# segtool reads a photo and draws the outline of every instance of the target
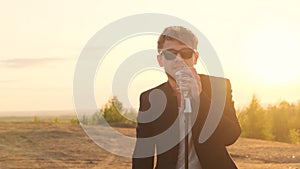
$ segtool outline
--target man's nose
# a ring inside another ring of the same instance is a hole
[[[180,54],[178,53],[175,58],[174,61],[178,62],[182,62],[183,60]]]

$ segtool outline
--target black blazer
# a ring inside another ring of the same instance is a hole
[[[200,95],[200,102],[196,116],[193,116],[196,120],[192,128],[192,137],[197,156],[198,156],[202,169],[233,169],[237,168],[227,151],[225,147],[232,144],[237,140],[241,133],[241,129],[236,116],[236,113],[232,99],[232,93],[230,81],[228,79],[204,75],[199,75],[201,80],[202,87],[202,91]],[[178,154],[179,142],[179,132],[173,132],[162,140],[158,140],[154,139],[146,143],[142,141],[142,138],[149,138],[161,134],[173,125],[178,115],[178,108],[177,97],[172,94],[172,89],[168,82],[166,82],[141,94],[140,99],[140,105],[138,119],[138,125],[136,131],[137,140],[132,160],[132,169],[153,169],[156,161],[155,169],[174,169],[176,166]],[[224,107],[222,116],[217,128],[205,143],[199,143],[199,136],[206,120],[206,118],[213,102],[222,97],[219,93],[223,93],[223,103]],[[178,140],[177,144],[176,144],[166,152],[160,149],[171,141],[169,140]],[[163,92],[165,96],[159,95],[151,96],[151,92],[155,91],[157,89]],[[161,114],[157,114],[156,107],[165,107]],[[147,118],[153,118],[155,119],[145,123],[140,121],[141,117],[145,120]],[[148,154],[148,157],[140,158],[139,154]],[[155,162],[154,163],[155,149],[158,154]],[[166,100],[166,104],[162,106],[163,102],[162,100]],[[212,97],[212,88],[213,86],[214,97]],[[152,114],[159,117],[154,118]],[[174,129],[178,129],[177,125]]]

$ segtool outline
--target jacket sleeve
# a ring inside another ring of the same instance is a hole
[[[225,103],[223,113],[220,121],[215,131],[212,135],[207,141],[208,144],[213,143],[211,144],[218,145],[222,145],[227,146],[233,144],[238,138],[240,136],[241,130],[236,114],[236,111],[234,106],[234,102],[232,98],[232,91],[230,81],[226,78],[225,83],[226,96]],[[207,98],[205,99],[209,99],[211,98]]]
[[[146,142],[142,140],[144,138],[151,137],[152,134],[151,123],[143,123],[139,122],[139,117],[143,111],[145,111],[150,108],[150,105],[148,97],[148,93],[142,93],[140,97],[140,104],[138,116],[138,124],[136,130],[136,143],[132,159],[132,169],[153,169],[154,163],[154,154],[155,144],[150,142]],[[145,157],[143,156],[148,155]]]

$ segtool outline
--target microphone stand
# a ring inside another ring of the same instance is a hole
[[[190,121],[190,116],[192,112],[191,106],[191,102],[189,97],[188,95],[188,91],[184,91],[183,93],[184,99],[183,97],[184,105],[184,110],[183,110],[185,121],[184,119],[185,125],[185,169],[188,169],[189,167],[189,159],[188,161],[189,153],[188,151],[189,147],[189,134],[188,136]]]

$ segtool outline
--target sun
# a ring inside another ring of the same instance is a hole
[[[300,34],[296,27],[291,25],[291,23],[286,23],[283,21],[274,21],[272,22],[268,22],[263,24],[259,24],[251,30],[249,28],[246,35],[243,40],[244,45],[241,49],[242,56],[245,67],[249,74],[259,80],[269,84],[280,83],[287,83],[294,80],[300,75],[299,67],[300,57]]]

